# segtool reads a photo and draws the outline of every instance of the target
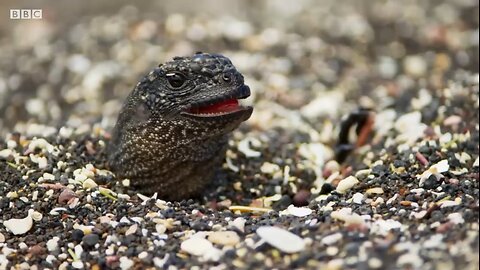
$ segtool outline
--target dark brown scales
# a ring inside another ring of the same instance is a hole
[[[239,106],[238,109],[224,113],[208,114],[195,114],[189,112],[227,100],[246,98],[250,94],[248,86],[244,85],[243,76],[237,71],[228,58],[220,55],[199,53],[189,57],[179,57],[156,68],[141,80],[127,98],[120,112],[109,148],[109,165],[119,178],[130,178],[132,186],[142,193],[149,194],[158,192],[159,198],[173,200],[188,198],[199,193],[211,179],[216,169],[220,166],[224,159],[229,133],[250,117],[253,108]]]

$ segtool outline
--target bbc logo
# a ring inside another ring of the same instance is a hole
[[[42,19],[42,9],[10,9],[10,19]]]

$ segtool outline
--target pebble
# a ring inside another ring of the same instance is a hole
[[[350,176],[340,181],[337,186],[336,191],[342,194],[346,193],[349,190],[359,183],[359,181],[356,177],[352,176]]]
[[[78,242],[82,241],[82,240],[84,236],[84,232],[82,230],[78,229],[74,229],[72,232],[72,240]]]
[[[426,62],[421,56],[417,55],[406,56],[403,63],[405,71],[409,74],[415,77],[420,77],[424,75],[426,73],[427,69],[427,64]]]
[[[157,233],[162,234],[166,232],[167,228],[165,225],[161,224],[156,224],[155,228]]]
[[[313,211],[309,208],[305,207],[296,207],[292,205],[289,205],[287,209],[280,212],[280,215],[292,215],[298,217],[304,217],[309,215],[312,214]]]
[[[390,231],[391,230],[399,229],[403,226],[402,225],[401,223],[395,220],[391,219],[386,220],[380,219],[381,220],[377,220],[372,224],[371,229],[371,233],[378,234],[384,236],[386,236]]]
[[[72,263],[72,267],[76,269],[83,269],[84,267],[84,266],[83,262],[79,261],[75,261],[73,262]]]
[[[62,204],[66,204],[73,198],[77,197],[76,193],[70,189],[69,188],[65,188],[60,194],[58,198],[58,203]]]
[[[294,253],[302,251],[305,247],[305,243],[303,239],[296,235],[288,231],[278,227],[268,226],[263,226],[256,229],[257,234],[265,241],[272,246],[286,253]]]
[[[423,262],[422,258],[418,255],[414,253],[408,252],[410,253],[406,253],[398,257],[397,261],[397,265],[402,267],[406,266],[405,267],[409,265],[415,269],[419,269],[423,264]]]
[[[208,250],[213,248],[213,246],[211,242],[200,236],[192,236],[192,237],[186,240],[181,243],[181,250],[192,255],[197,256],[201,256],[207,252]]]
[[[332,245],[336,243],[342,239],[343,237],[344,236],[340,233],[333,233],[335,234],[331,234],[322,238],[321,242],[325,245]]]
[[[55,236],[55,237],[51,238],[53,239],[48,240],[46,244],[47,248],[48,251],[52,252],[58,249],[58,242],[60,239],[60,238]]]
[[[362,204],[362,203],[364,199],[364,195],[361,193],[355,193],[352,197],[352,202],[356,204]]]
[[[127,270],[133,267],[135,262],[127,257],[123,256],[119,258],[120,265],[119,263],[119,265],[120,269],[125,270]]]
[[[461,224],[465,222],[465,221],[461,213],[452,213],[447,216],[447,217],[449,220],[451,222],[455,224]]]
[[[91,189],[94,188],[98,186],[95,181],[89,178],[85,180],[82,185],[83,188],[89,190],[87,189]]]
[[[98,234],[92,233],[93,234],[89,234],[85,235],[82,239],[82,242],[88,247],[93,247],[98,243],[100,238]]]
[[[356,224],[364,224],[364,219],[359,215],[355,213],[353,213],[351,208],[342,208],[342,209],[335,211],[331,212],[331,217],[342,221],[345,222],[345,225]]]
[[[210,234],[209,233],[208,239],[211,243],[227,246],[234,246],[238,243],[240,242],[240,238],[235,231],[217,231]]]
[[[372,269],[380,269],[382,266],[383,265],[382,260],[376,257],[373,257],[368,260],[368,266]]]
[[[245,218],[241,217],[238,217],[233,220],[234,221],[229,222],[229,226],[235,227],[237,229],[242,232],[245,232],[245,225],[246,221]]]
[[[383,194],[384,192],[382,188],[380,187],[377,187],[373,188],[367,189],[365,193],[368,195],[377,194]]]
[[[133,234],[137,231],[138,227],[138,224],[134,224],[130,226],[125,233],[125,237],[126,236]]]

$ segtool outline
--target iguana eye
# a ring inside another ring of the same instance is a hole
[[[178,88],[182,87],[185,83],[186,79],[184,75],[183,74],[174,72],[175,73],[170,73],[166,74],[166,75],[168,82],[172,88]]]

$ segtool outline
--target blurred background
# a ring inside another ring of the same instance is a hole
[[[85,125],[96,125],[106,129],[111,128],[124,99],[142,76],[155,66],[177,55],[189,55],[197,51],[222,53],[229,57],[245,77],[254,94],[248,102],[255,103],[255,113],[249,124],[261,126],[286,111],[295,112],[319,128],[327,121],[338,121],[339,117],[359,105],[378,109],[391,108],[401,111],[412,110],[410,100],[417,99],[428,109],[429,98],[453,81],[468,83],[478,80],[479,9],[477,0],[423,1],[315,0],[287,1],[147,1],[76,1],[72,0],[56,1],[1,1],[0,6],[0,118],[0,136],[12,131],[46,135],[60,125],[78,127]],[[22,8],[43,9],[42,20],[9,20],[9,10]],[[428,110],[424,110],[422,115],[428,118]]]

